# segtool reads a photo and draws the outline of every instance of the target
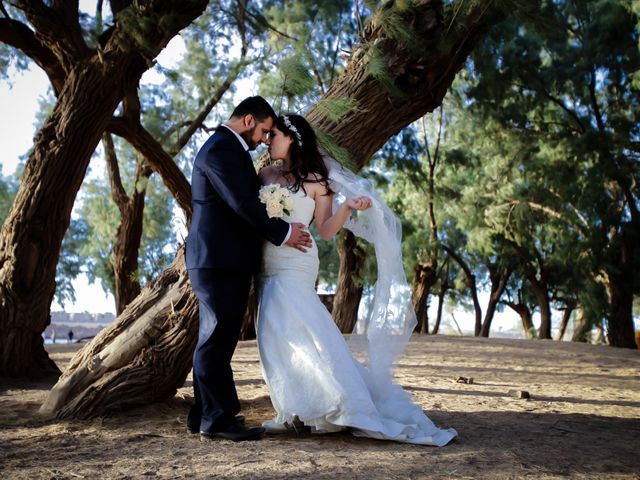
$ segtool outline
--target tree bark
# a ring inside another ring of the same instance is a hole
[[[424,132],[425,140],[425,150],[428,166],[428,189],[427,208],[430,230],[430,251],[428,260],[424,263],[417,263],[415,268],[413,293],[412,298],[417,320],[415,332],[429,334],[428,301],[431,289],[437,280],[438,258],[439,247],[438,242],[438,230],[434,207],[435,191],[435,170],[439,160],[440,144],[442,136],[443,118],[443,110],[441,106],[440,111],[438,133],[434,152],[432,156],[428,143],[426,131]]]
[[[324,96],[329,99],[353,99],[358,106],[340,119],[328,117],[326,109],[315,107],[307,114],[308,120],[347,153],[357,169],[363,167],[374,152],[386,142],[388,138],[416,119],[439,106],[456,73],[463,65],[471,50],[490,26],[498,21],[500,16],[492,5],[475,5],[469,8],[466,14],[460,17],[451,5],[447,8],[451,18],[443,18],[443,4],[441,0],[421,0],[406,20],[416,32],[416,45],[420,45],[421,52],[409,52],[385,34],[379,23],[372,22],[367,33],[368,45],[375,45],[381,51],[388,70],[402,95],[392,95],[387,87],[371,76],[368,68],[369,58],[366,53],[368,47],[362,46],[356,48],[349,63]],[[172,367],[182,375],[163,375],[167,364],[158,358],[158,372],[146,367],[155,363],[160,352],[145,350],[150,353],[143,362],[118,363],[115,368],[102,363],[101,375],[114,379],[107,386],[96,377],[88,378],[84,372],[89,371],[91,358],[88,354],[74,361],[65,375],[67,384],[54,387],[50,396],[57,396],[56,390],[65,389],[62,400],[49,402],[45,411],[56,412],[61,416],[96,415],[93,403],[98,401],[102,406],[127,397],[127,406],[149,403],[149,396],[136,395],[136,387],[145,387],[154,391],[153,399],[166,398],[182,384],[191,363],[191,356],[197,333],[197,316],[195,312],[182,309],[179,316],[170,317],[181,325],[180,330],[189,341],[174,342],[166,353],[172,355],[177,363]],[[116,339],[127,334],[119,325],[131,321],[127,312],[135,313],[141,322],[156,325],[166,325],[167,310],[156,312],[152,307],[159,302],[165,304],[164,297],[155,298],[153,302],[147,302],[147,288],[115,322],[111,329]],[[119,342],[108,351],[132,359],[143,359],[144,345]],[[99,382],[99,399],[92,397],[95,382]],[[395,8],[392,1],[383,8]],[[140,310],[134,311],[134,305],[140,306]],[[89,345],[86,350],[91,351],[93,347]],[[445,32],[444,24],[450,26]]]
[[[474,307],[475,322],[474,323],[474,336],[479,336],[482,328],[482,313],[478,298],[476,280],[475,276],[466,262],[454,251],[449,247],[443,244],[442,243],[442,248],[448,253],[450,257],[454,259],[463,270],[465,274],[467,286],[469,289]]]
[[[545,278],[542,275],[540,280],[538,280],[533,272],[529,272],[526,276],[536,297],[540,310],[541,318],[541,322],[538,334],[538,339],[551,339],[551,310],[547,283]]]
[[[532,313],[528,306],[523,303],[504,302],[517,313],[518,313],[521,319],[523,330],[526,338],[535,338],[535,333],[534,326],[532,320]]]
[[[184,212],[188,224],[190,221],[192,211],[191,202],[191,190],[189,182],[175,162],[172,156],[166,152],[160,143],[142,126],[138,120],[120,117],[111,118],[108,128],[109,131],[123,138],[142,154],[153,170],[160,175],[164,183]]]
[[[558,341],[562,341],[571,315],[577,306],[577,300],[573,299],[568,299],[566,302],[565,308],[563,312],[563,315],[557,339]]]
[[[255,277],[252,281],[249,296],[247,307],[239,336],[240,340],[251,340],[256,338],[256,318],[258,311],[258,299],[256,289],[256,284],[257,280]]]
[[[575,326],[572,337],[571,341],[576,342],[581,342],[585,343],[589,341],[590,337],[590,333],[593,327],[593,323],[589,319],[582,305],[579,305],[578,309],[575,322]]]
[[[332,137],[336,143],[349,154],[353,166],[357,171],[364,167],[375,152],[379,150],[390,137],[396,134],[412,122],[439,107],[452,82],[474,47],[490,27],[502,19],[503,13],[496,5],[476,5],[469,7],[464,16],[457,16],[462,6],[456,3],[445,8],[441,0],[420,0],[415,7],[403,14],[406,26],[415,37],[416,50],[409,51],[386,33],[385,11],[397,8],[394,1],[386,2],[372,18],[364,33],[364,41],[353,50],[347,66],[329,88],[324,98],[342,99],[347,97],[359,107],[338,118],[327,116],[324,109],[313,107],[306,118],[318,129]],[[372,58],[371,46],[375,46],[382,55],[390,81],[397,89],[396,94],[369,73],[368,66]]]
[[[441,322],[444,302],[445,296],[451,285],[450,285],[448,281],[449,269],[449,262],[447,257],[444,275],[444,279],[441,283],[438,295],[438,304],[436,320],[434,326],[432,330],[432,334],[434,335],[438,334]]]
[[[358,244],[357,238],[349,231],[343,230],[338,241],[338,250],[340,263],[336,294],[334,298],[332,315],[337,326],[344,333],[351,333],[357,321],[358,308],[362,297],[363,285],[361,277],[365,259],[364,250]]]
[[[614,252],[615,268],[609,268],[606,285],[609,299],[609,307],[607,317],[607,340],[611,346],[638,349],[635,339],[635,328],[633,319],[634,275],[634,267],[635,259],[638,253],[640,237],[635,231],[637,227],[628,223],[623,225],[619,236],[611,247]]]
[[[180,248],[172,265],[157,279],[144,288],[141,295],[128,306],[122,314],[76,354],[65,372],[51,391],[41,409],[42,414],[55,414],[59,418],[89,418],[123,410],[132,405],[141,405],[162,400],[174,395],[177,387],[183,383],[191,367],[191,357],[197,340],[198,320],[198,302],[190,287],[184,263],[184,248]]]
[[[535,296],[540,310],[541,322],[538,334],[538,339],[551,339],[551,329],[552,325],[551,318],[551,311],[548,280],[549,272],[544,259],[535,246],[531,245],[529,250],[511,241],[512,245],[521,257],[524,274],[530,285]]]
[[[417,323],[414,332],[429,334],[428,309],[427,302],[431,289],[437,280],[437,273],[430,263],[424,264],[419,263],[415,266],[412,299],[413,307],[416,313]]]
[[[508,280],[513,270],[510,266],[499,268],[494,265],[489,265],[489,269],[491,282],[491,291],[487,308],[484,320],[482,324],[480,335],[483,337],[489,337],[490,329],[497,305],[506,288]]]

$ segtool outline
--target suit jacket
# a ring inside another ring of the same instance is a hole
[[[268,217],[265,206],[258,198],[260,183],[249,154],[230,130],[221,126],[202,146],[195,159],[192,175],[192,221],[186,241],[186,269],[201,268],[215,268],[251,272],[257,272],[260,267],[263,238],[279,246],[288,234],[289,225],[282,220]]]

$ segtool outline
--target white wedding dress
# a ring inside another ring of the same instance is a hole
[[[444,446],[458,434],[454,429],[439,429],[397,384],[390,382],[381,388],[371,377],[368,370],[355,359],[346,341],[317,295],[315,287],[319,264],[316,243],[305,253],[287,246],[277,247],[266,241],[264,248],[263,263],[259,285],[259,305],[257,323],[257,339],[263,374],[269,390],[272,403],[277,415],[275,419],[264,424],[268,431],[286,430],[296,417],[315,433],[335,432],[348,427],[354,435],[419,444]],[[311,223],[316,203],[301,190],[292,194],[294,204],[292,215],[284,218],[287,222]]]

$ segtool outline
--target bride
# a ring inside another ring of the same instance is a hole
[[[454,429],[439,429],[392,379],[392,364],[403,351],[413,327],[410,320],[416,316],[406,309],[410,293],[401,264],[401,256],[391,259],[385,249],[384,224],[395,225],[388,217],[393,216],[373,192],[356,196],[362,180],[339,166],[335,160],[323,158],[318,149],[315,133],[306,120],[297,114],[277,118],[268,146],[272,160],[282,160],[281,165],[264,167],[259,174],[262,184],[275,184],[288,188],[292,201],[292,210],[282,219],[308,225],[314,220],[319,236],[330,239],[346,224],[357,234],[373,242],[378,260],[378,280],[372,314],[357,324],[348,345],[315,291],[319,262],[315,241],[307,252],[265,243],[258,295],[257,339],[263,373],[277,417],[263,425],[269,433],[283,432],[303,425],[314,433],[327,433],[348,429],[353,435],[418,444],[444,446],[458,434]],[[360,210],[364,220],[358,225],[359,219],[350,218],[352,210]]]

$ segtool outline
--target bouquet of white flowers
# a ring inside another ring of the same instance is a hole
[[[271,218],[282,218],[284,214],[291,215],[293,208],[293,201],[289,190],[277,184],[270,184],[262,187],[259,191],[259,200],[266,205],[267,214]]]

